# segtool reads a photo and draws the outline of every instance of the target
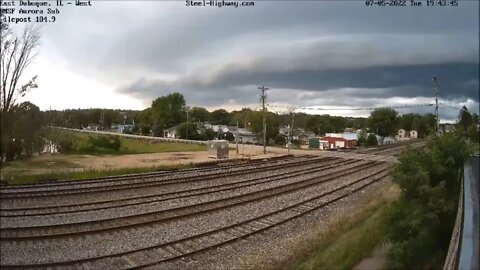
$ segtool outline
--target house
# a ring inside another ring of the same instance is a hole
[[[253,144],[258,143],[258,141],[256,135],[250,131],[244,128],[239,128],[238,130],[238,134],[237,132],[233,133],[235,135],[233,136],[238,136],[238,142],[241,143]]]
[[[397,132],[397,134],[395,137],[396,140],[399,141],[404,141],[412,139],[414,139],[418,138],[418,132],[415,130],[407,131],[403,129],[399,129]]]
[[[165,138],[170,138],[174,139],[178,138],[177,133],[177,129],[178,129],[180,125],[176,125],[164,130],[163,133]]]
[[[320,138],[320,149],[330,149],[351,148],[356,148],[357,144],[358,136],[356,133],[326,133],[325,136]]]
[[[118,133],[123,133],[131,131],[134,125],[132,124],[120,124],[116,126],[116,129]]]
[[[205,129],[211,129],[215,132],[220,133],[225,133],[230,131],[230,129],[226,126],[228,125],[214,125],[207,123],[203,124],[203,125]]]
[[[83,129],[87,130],[91,130],[98,131],[100,129],[99,125],[95,124],[89,124],[88,126]]]
[[[287,134],[288,136],[289,128],[288,126],[282,126],[284,127],[279,127],[279,131],[278,134],[286,136]]]
[[[292,140],[297,140],[306,145],[309,143],[309,139],[311,138],[315,138],[316,137],[315,133],[311,132],[312,131],[305,132],[303,129],[299,128],[295,130],[294,131],[292,135]]]

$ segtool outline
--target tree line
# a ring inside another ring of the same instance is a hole
[[[134,124],[129,133],[153,136],[163,136],[163,131],[173,126],[177,126],[177,134],[185,140],[188,128],[188,139],[203,140],[218,138],[234,140],[233,133],[219,134],[210,129],[200,133],[195,127],[197,122],[231,126],[237,126],[248,129],[259,138],[263,137],[263,113],[246,108],[229,112],[223,109],[210,111],[202,107],[188,107],[182,94],[175,92],[153,100],[150,107],[142,111],[128,110],[96,109],[78,109],[41,111],[37,106],[29,102],[14,104],[7,110],[1,109],[2,131],[2,160],[13,160],[25,156],[30,156],[42,149],[44,141],[42,129],[47,126],[58,126],[72,128],[84,128],[90,125],[95,125],[102,129],[110,129],[113,124]],[[366,118],[323,115],[312,115],[301,113],[278,114],[270,111],[266,111],[267,125],[267,140],[273,139],[276,144],[285,144],[285,136],[279,133],[279,127],[291,125],[293,119],[294,129],[300,128],[307,132],[312,132],[319,136],[332,132],[343,132],[347,127],[355,131],[360,129],[359,145],[372,146],[377,145],[376,138],[372,133],[382,136],[394,136],[399,128],[407,130],[417,130],[420,138],[433,134],[435,130],[435,118],[433,114],[420,115],[413,113],[401,115],[392,108],[380,108],[371,112],[370,116]],[[470,113],[465,107],[459,113],[458,129],[462,129],[472,140],[478,139],[478,131],[476,125],[478,121],[478,115]]]
[[[395,167],[391,175],[400,188],[401,192],[398,200],[388,207],[386,218],[387,230],[387,240],[390,244],[387,256],[387,269],[441,269],[446,257],[457,212],[463,167],[464,163],[478,146],[480,140],[477,127],[478,121],[478,115],[469,114],[467,107],[463,107],[458,116],[455,131],[439,136],[430,136],[424,149],[408,149],[401,154],[399,158],[400,163]]]
[[[120,124],[124,123],[131,124],[135,123],[134,133],[146,135],[162,136],[164,130],[187,122],[192,123],[200,122],[221,125],[238,126],[242,128],[247,128],[256,133],[262,133],[262,121],[263,113],[246,108],[229,112],[224,109],[210,111],[205,108],[196,106],[187,108],[184,96],[176,91],[172,93],[155,99],[150,107],[141,111],[90,109],[58,111],[46,111],[48,121],[53,125],[75,128],[81,128],[91,124],[96,124],[104,128],[108,128],[113,124]],[[399,128],[407,130],[417,130],[420,137],[424,137],[432,133],[435,127],[435,116],[431,113],[423,115],[412,113],[400,115],[392,108],[380,108],[373,111],[368,118],[356,117],[347,117],[324,115],[313,115],[302,113],[279,114],[271,111],[267,112],[267,138],[274,138],[278,133],[278,127],[291,125],[293,120],[294,127],[313,132],[317,135],[322,135],[332,132],[343,132],[347,127],[354,130],[363,129],[381,136],[394,136]]]

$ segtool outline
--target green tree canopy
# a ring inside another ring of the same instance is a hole
[[[392,135],[396,133],[396,127],[397,113],[394,109],[390,108],[380,108],[373,111],[368,119],[368,126],[370,129],[370,131],[376,133],[381,136],[388,136]]]
[[[185,123],[182,123],[177,129],[177,134],[180,139],[187,139],[187,127],[188,129],[188,139],[191,140],[196,140],[200,138],[195,124],[189,123],[188,125],[185,121]]]
[[[208,121],[210,117],[210,112],[206,109],[202,107],[192,107],[189,111],[189,121],[192,122],[196,122],[198,121],[203,123],[204,122]]]
[[[362,147],[367,145],[367,131],[364,129],[362,129],[358,135],[357,146],[362,146]]]
[[[183,95],[177,92],[175,92],[164,96],[159,97],[152,102],[152,114],[153,122],[163,127],[168,127],[176,125],[186,120],[185,103],[186,105]]]
[[[210,118],[210,122],[213,124],[217,124],[228,125],[230,122],[230,115],[227,110],[221,109],[219,109],[212,112],[211,111]]]
[[[263,140],[263,112],[256,111],[251,113],[249,118],[250,128],[252,132],[254,132],[259,140]],[[278,133],[279,129],[278,118],[277,120],[276,114],[269,112],[267,112],[266,117],[266,133],[267,141],[271,138],[275,138]]]
[[[395,167],[392,173],[394,180],[399,186],[401,190],[400,197],[392,206],[387,219],[389,220],[388,237],[391,244],[391,248],[388,253],[388,262],[386,268],[391,269],[421,269],[428,265],[441,266],[447,251],[456,214],[460,183],[459,178],[461,169],[465,160],[469,155],[468,147],[464,139],[454,132],[439,137],[435,137],[428,141],[426,149],[405,150],[399,158],[400,163]]]
[[[457,123],[461,128],[466,129],[474,123],[473,118],[471,114],[466,106],[463,106],[459,113],[459,114],[457,118]]]
[[[367,136],[366,141],[366,145],[370,147],[377,146],[378,144],[377,137],[372,133],[371,133]]]
[[[19,158],[32,156],[35,153],[41,152],[44,144],[42,137],[42,130],[45,124],[43,115],[37,106],[30,102],[23,102],[23,103],[12,106],[8,112],[1,112],[1,124],[2,134],[1,141],[2,153],[4,154],[7,161],[12,161]]]

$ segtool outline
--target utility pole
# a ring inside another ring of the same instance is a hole
[[[266,97],[266,90],[268,90],[269,89],[262,85],[262,86],[257,88],[262,91],[261,96],[262,105],[263,117],[263,142],[264,154],[266,154],[266,111],[265,107]]]
[[[287,155],[289,155],[290,151],[290,141],[291,143],[290,136],[290,127],[291,126],[287,125]]]
[[[238,155],[239,152],[238,143],[239,125],[237,120],[236,124],[237,122],[237,126],[235,139],[236,147],[236,154]]]
[[[435,126],[435,133],[438,137],[439,133],[439,116],[438,99],[438,87],[436,75],[434,75],[432,79],[434,83],[435,93],[435,100],[436,104],[435,111],[435,117],[436,121]]]
[[[186,109],[187,116],[186,129],[186,140],[188,140],[188,131],[189,125],[188,127],[189,121],[189,107],[187,106],[183,107]]]
[[[290,154],[291,143],[291,139],[293,139],[294,118],[295,114],[295,110],[292,106],[291,110],[292,114],[292,119],[291,126],[289,126],[288,133],[288,147],[287,154]]]

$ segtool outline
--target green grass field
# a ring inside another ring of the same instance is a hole
[[[67,154],[49,155],[43,155],[24,160],[19,160],[2,164],[1,172],[2,180],[6,181],[10,184],[25,184],[56,179],[84,179],[132,173],[139,173],[163,170],[168,170],[191,167],[191,165],[181,165],[153,167],[144,167],[113,169],[105,169],[99,170],[83,167],[73,161],[74,159],[83,158],[87,158],[85,154],[97,156],[111,155],[120,156],[118,155],[153,153],[182,152],[206,151],[206,146],[198,144],[175,143],[167,142],[151,142],[120,137],[120,146],[118,151],[96,147],[90,148],[94,150],[85,152],[81,151],[73,151]],[[87,144],[89,136],[97,137],[102,135],[89,135],[78,132],[72,132],[58,131],[57,136],[66,136],[73,140],[74,145],[78,145],[72,149],[81,149],[81,146]]]
[[[127,154],[150,153],[175,152],[181,152],[202,151],[206,151],[206,146],[197,144],[173,143],[165,142],[153,143],[137,140],[123,139],[122,137],[121,142],[121,146],[118,154]]]
[[[8,164],[6,164],[8,171],[3,175],[3,179],[9,184],[30,184],[47,181],[64,180],[82,180],[103,177],[128,174],[153,172],[160,171],[167,171],[184,169],[193,167],[193,164],[182,164],[166,166],[157,166],[133,168],[128,168],[105,170],[83,169],[75,171],[66,169],[53,170],[49,173],[31,174],[26,173],[21,170],[17,170],[23,166]],[[37,166],[45,162],[37,162]],[[70,164],[62,164],[67,166]],[[12,168],[16,166],[16,169]]]

